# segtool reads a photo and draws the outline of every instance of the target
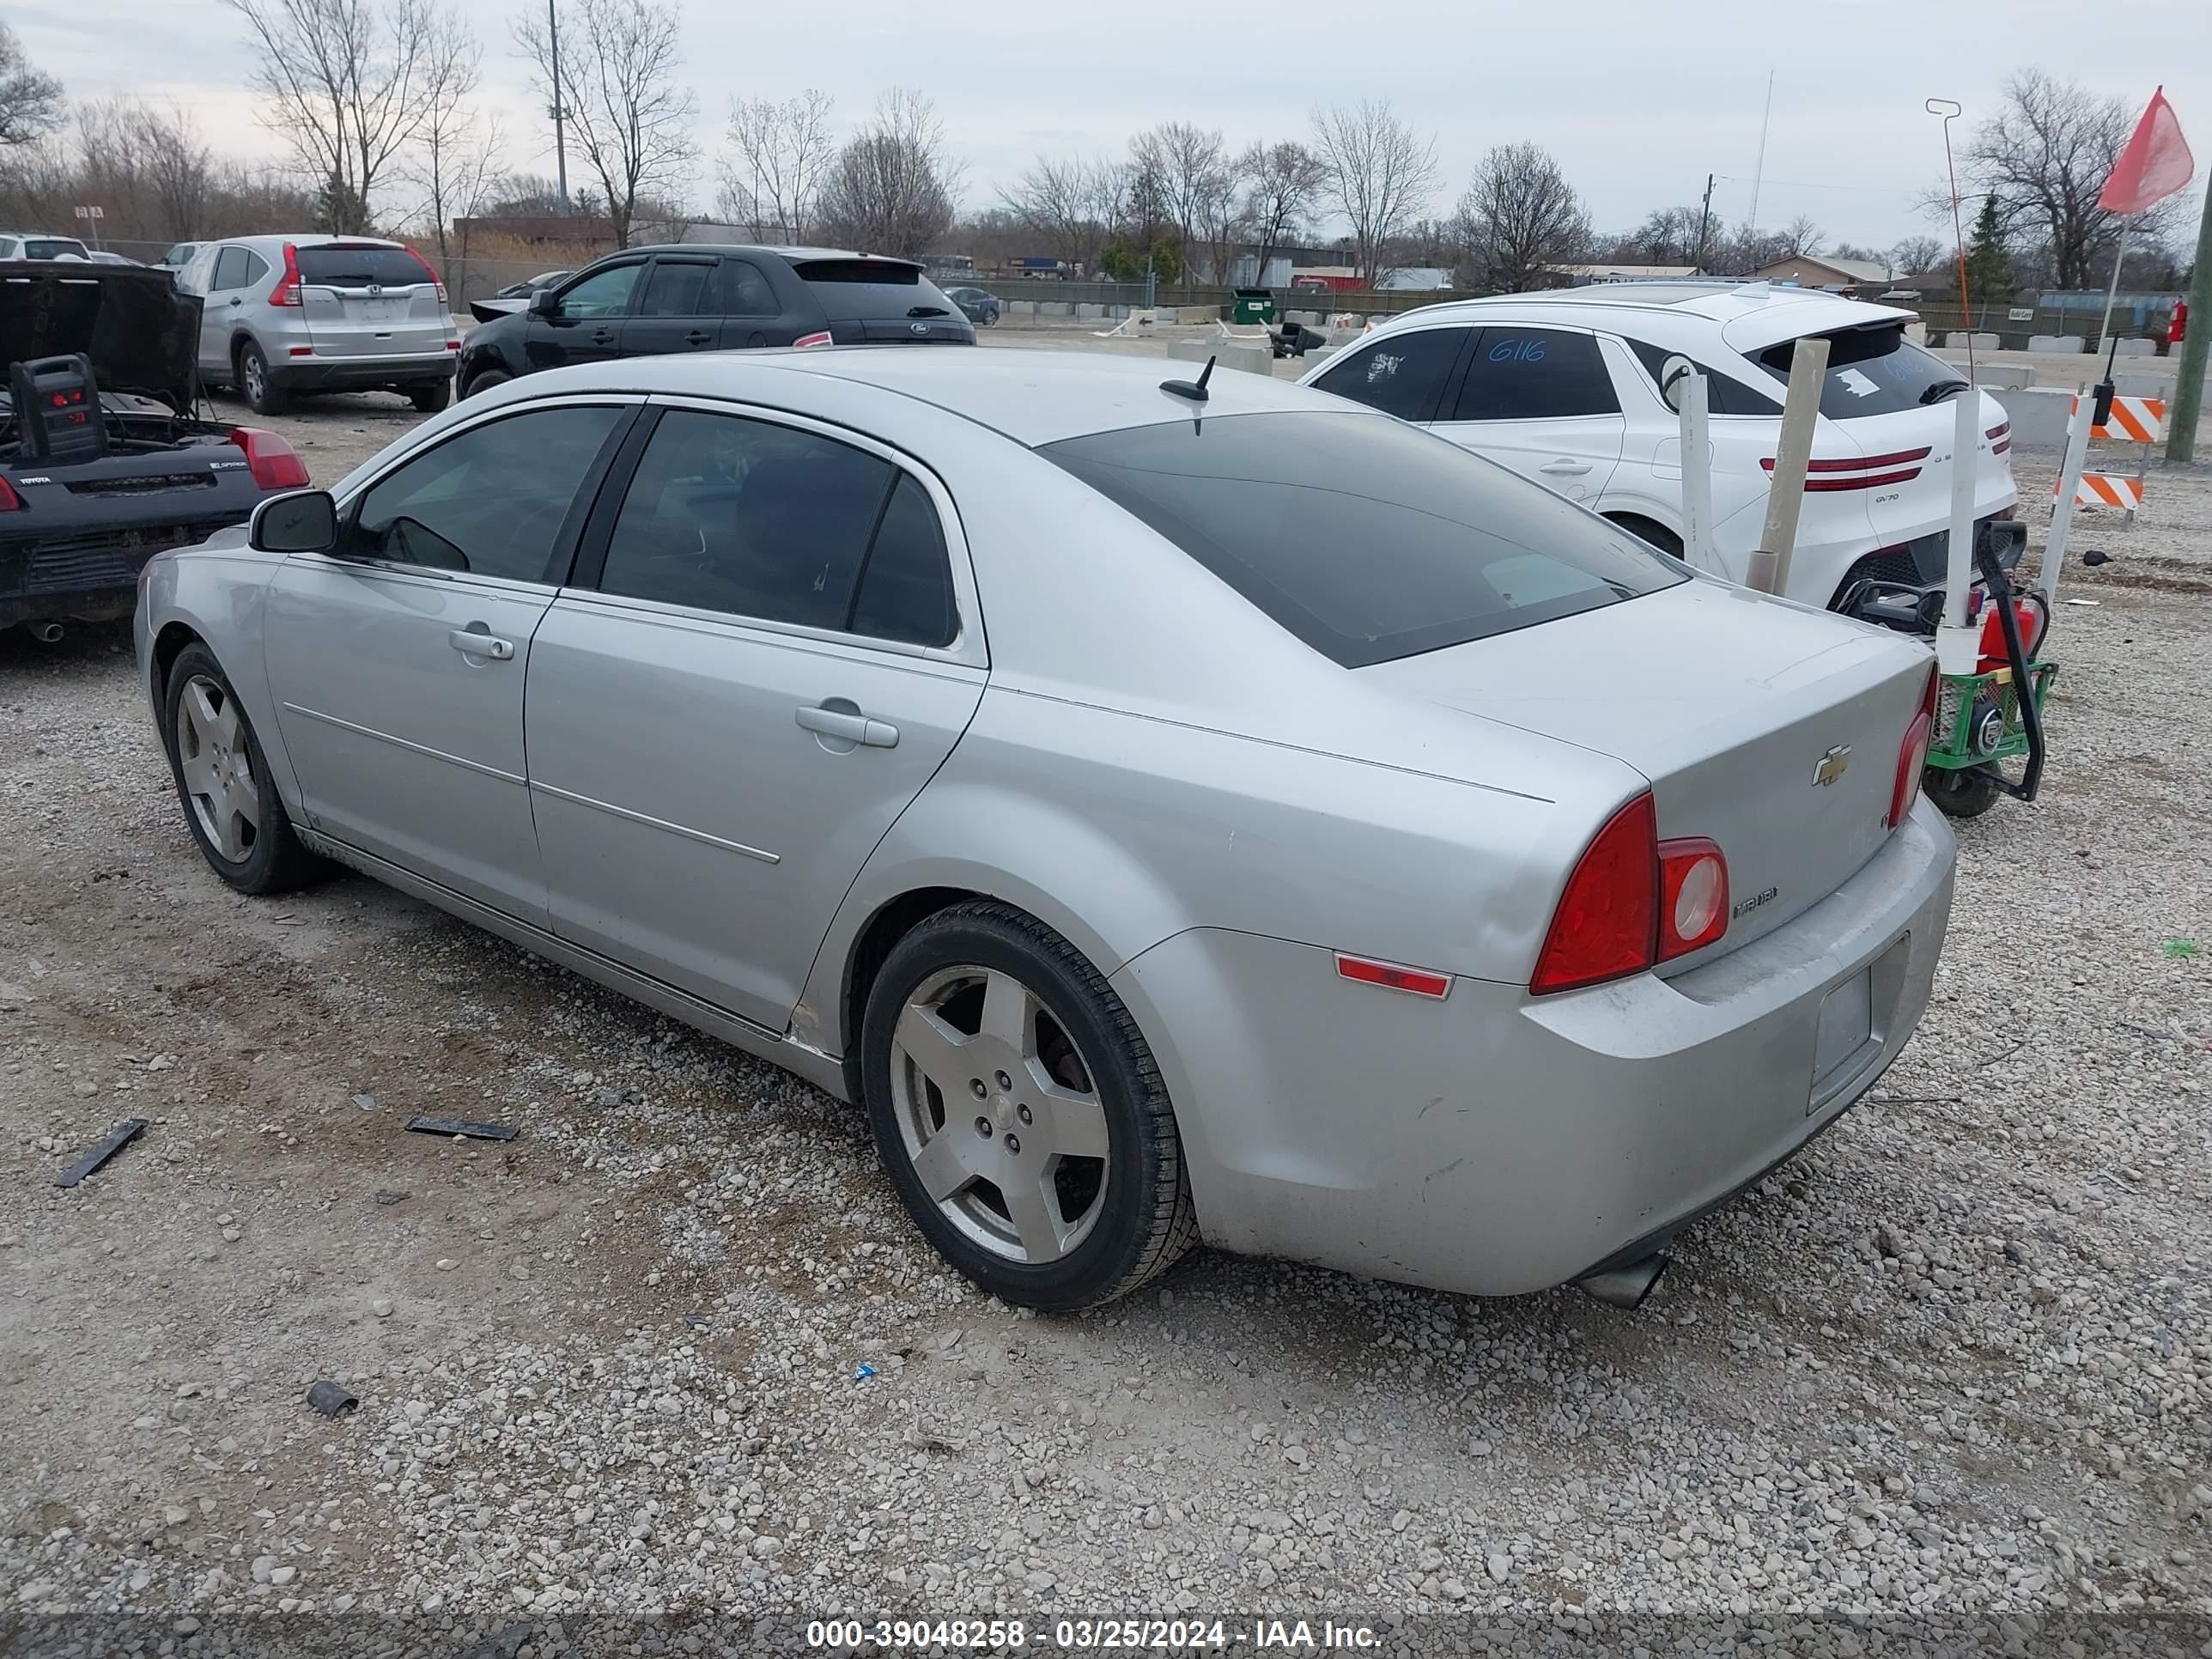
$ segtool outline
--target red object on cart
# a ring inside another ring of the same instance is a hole
[[[2176,301],[2171,313],[2167,339],[2169,344],[2179,344],[2185,340],[2189,307],[2185,301]]]

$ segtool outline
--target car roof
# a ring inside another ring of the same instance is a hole
[[[1668,282],[1598,284],[1453,301],[1404,313],[1386,326],[1480,321],[1518,311],[1601,330],[1623,330],[1633,317],[1647,324],[1684,323],[1702,330],[1719,326],[1731,344],[1753,338],[1765,343],[1880,320],[1911,319],[1916,313],[1905,309],[1850,300],[1824,291],[1768,283]]]
[[[1216,367],[1203,404],[1160,390],[1164,380],[1194,379],[1204,365],[1188,362],[1036,349],[887,345],[657,356],[548,372],[514,384],[565,392],[617,390],[775,401],[786,392],[759,377],[811,376],[874,387],[945,410],[1031,447],[1085,434],[1176,420],[1297,410],[1370,413],[1360,406],[1264,374]]]
[[[732,254],[770,254],[794,263],[818,259],[860,259],[921,269],[920,262],[888,255],[872,254],[849,249],[791,245],[687,242],[634,246],[602,257],[603,260],[623,256],[670,254],[713,255]]]

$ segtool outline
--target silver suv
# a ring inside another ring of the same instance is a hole
[[[431,268],[410,247],[375,238],[302,234],[244,237],[200,245],[177,278],[179,287],[204,301],[198,363],[204,383],[234,386],[257,413],[278,414],[295,394],[380,388],[404,393],[422,412],[436,411],[449,402],[459,337],[448,313],[446,290]]]

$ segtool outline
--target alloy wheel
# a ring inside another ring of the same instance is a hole
[[[210,678],[196,675],[185,684],[177,702],[175,732],[179,769],[192,811],[206,840],[227,862],[241,863],[252,854],[260,830],[260,800],[244,724],[234,700],[222,685]]]
[[[1108,1121],[1091,1067],[1065,1027],[1037,995],[1013,975],[997,969],[961,964],[939,970],[922,981],[900,1011],[891,1037],[891,1096],[905,1152],[924,1191],[962,1234],[1005,1260],[1036,1266],[1057,1261],[1080,1247],[1104,1212],[1109,1151]]]

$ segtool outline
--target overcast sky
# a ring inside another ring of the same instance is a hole
[[[1733,223],[1749,210],[1769,70],[1775,84],[1759,218],[1771,226],[1808,213],[1835,240],[1881,246],[1931,227],[1913,213],[1914,195],[1942,173],[1942,134],[1923,99],[1954,97],[1972,118],[1993,107],[2008,70],[2034,64],[2140,107],[2161,76],[2199,158],[2199,183],[2212,165],[2212,6],[2204,0],[2118,0],[2091,7],[2047,0],[1878,5],[1856,0],[1581,0],[1559,5],[1273,3],[1128,8],[1158,20],[1139,25],[1098,4],[915,6],[910,0],[745,6],[695,1],[686,8],[687,70],[701,107],[702,161],[691,204],[710,207],[723,114],[732,94],[782,96],[808,86],[830,93],[842,121],[859,119],[884,86],[911,86],[933,96],[965,174],[968,205],[989,205],[1037,155],[1122,154],[1131,132],[1166,118],[1221,127],[1231,143],[1305,135],[1314,105],[1387,95],[1408,121],[1436,136],[1445,181],[1432,210],[1446,214],[1485,149],[1532,139],[1555,154],[1601,229],[1629,227],[1653,207],[1695,202],[1714,172],[1716,214]],[[182,100],[216,149],[236,156],[280,158],[277,143],[257,125],[240,19],[217,0],[12,0],[4,11],[32,58],[79,98],[122,93]],[[504,112],[515,167],[550,173],[550,138],[509,47],[510,3],[453,0],[484,41],[485,103]]]

